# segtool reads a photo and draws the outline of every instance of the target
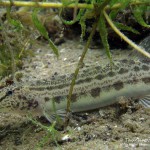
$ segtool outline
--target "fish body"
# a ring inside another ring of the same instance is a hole
[[[139,98],[145,106],[150,107],[149,97],[150,93],[150,59],[146,58],[134,59],[130,58],[125,58],[121,60],[114,60],[114,65],[111,65],[109,62],[104,65],[98,64],[82,70],[78,75],[76,82],[71,99],[71,112],[77,112],[86,111],[110,105],[118,101],[118,98],[123,96],[129,98],[127,97]],[[74,75],[73,73],[69,75],[64,75],[51,78],[47,80],[37,81],[29,85],[19,85],[21,86],[12,85],[0,89],[0,112],[13,112],[26,114],[31,113],[32,115],[39,116],[44,115],[49,120],[51,120],[49,116],[55,112],[61,113],[66,110],[67,100],[68,95],[71,81]],[[146,96],[146,99],[142,98]]]
[[[83,70],[83,72],[79,74],[73,91],[71,104],[71,108],[72,112],[77,112],[86,111],[106,106],[112,104],[116,102],[120,96],[130,97],[141,98],[150,93],[150,61],[146,60],[138,61],[124,59],[119,61],[114,61],[114,65],[112,67],[109,63],[103,67],[99,66],[92,67],[87,70]],[[16,87],[12,85],[9,89],[1,90],[0,107],[0,111],[6,112],[10,111],[19,113],[23,113],[27,114],[29,112],[33,114],[38,115],[49,114],[49,115],[55,111],[64,110],[66,109],[67,99],[68,94],[71,80],[72,80],[73,74],[69,76],[62,76],[52,79],[48,81],[37,81],[36,83],[29,86],[24,86]]]

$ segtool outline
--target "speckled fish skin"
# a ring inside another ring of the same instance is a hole
[[[85,111],[109,105],[115,102],[119,96],[132,97],[140,97],[144,95],[148,95],[150,92],[150,61],[146,60],[139,61],[127,60],[114,61],[115,65],[111,68],[109,62],[105,67],[97,66],[93,67],[92,70],[88,70],[82,74],[83,73],[79,74],[74,90],[72,97],[72,101],[71,108],[73,112]],[[36,83],[36,85],[27,86],[23,87],[14,87],[9,90],[3,90],[3,95],[1,91],[0,106],[0,111],[13,111],[11,110],[22,112],[28,112],[28,110],[35,113],[43,110],[50,113],[53,109],[53,102],[55,102],[55,106],[57,110],[66,108],[66,101],[69,89],[70,82],[72,78],[72,74],[70,77],[64,77],[59,79],[57,78],[52,80],[46,81],[40,81]]]
[[[146,95],[150,95],[150,59],[143,58],[132,60],[132,56],[131,58],[119,60],[115,60],[113,66],[110,65],[109,62],[103,66],[99,65],[94,66],[86,69],[79,73],[73,93],[72,98],[71,108],[72,112],[86,111],[98,108],[112,104],[116,102],[120,96],[140,98]],[[69,90],[71,79],[72,81],[73,73],[69,76],[60,76],[56,78],[52,78],[47,81],[37,81],[36,83],[29,86],[23,86],[17,87],[12,85],[6,88],[0,89],[0,112],[13,112],[26,114],[29,112],[36,116],[43,115],[43,114],[50,115],[54,112],[54,107],[57,111],[66,109],[67,97]]]

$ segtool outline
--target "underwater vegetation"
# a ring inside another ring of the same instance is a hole
[[[6,6],[6,14],[1,17],[0,24],[1,22],[0,31],[1,40],[0,51],[0,65],[1,67],[0,72],[0,76],[3,77],[12,73],[13,78],[16,70],[22,67],[22,58],[26,57],[29,53],[29,46],[33,40],[32,41],[35,31],[36,31],[49,42],[50,47],[58,58],[59,56],[59,52],[57,46],[53,42],[45,25],[42,21],[38,15],[45,8],[51,7],[52,8],[59,8],[59,16],[62,22],[66,25],[71,25],[77,22],[81,25],[81,39],[86,36],[87,28],[87,20],[92,19],[92,23],[90,33],[75,71],[74,77],[71,83],[68,99],[67,107],[68,113],[70,110],[70,105],[71,97],[74,85],[80,68],[83,64],[83,61],[89,46],[95,33],[98,32],[101,40],[111,64],[113,65],[112,56],[110,52],[110,48],[108,40],[108,29],[109,25],[113,31],[132,47],[144,55],[150,58],[150,54],[140,47],[138,46],[123,33],[124,30],[136,34],[140,34],[137,30],[117,20],[117,17],[120,12],[123,15],[126,11],[130,10],[132,15],[137,23],[146,28],[150,28],[150,25],[148,25],[150,5],[149,0],[142,0],[138,1],[132,0],[121,0],[123,1],[115,0],[81,0],[83,1],[75,0],[70,1],[68,0],[62,0],[61,3],[52,3],[41,1],[44,3],[37,2],[33,2],[23,3],[26,1],[0,1],[0,6]],[[12,10],[12,6],[26,6],[30,7],[34,7],[31,10],[27,8],[22,11],[16,11],[15,14],[21,14],[22,12],[27,15],[28,14],[28,19],[20,20],[23,18],[15,18],[14,12]],[[63,15],[63,11],[68,8],[68,9],[73,8],[72,20],[65,19]],[[28,25],[28,27],[24,25],[25,21]],[[49,24],[51,23],[47,22]]]
[[[126,31],[131,32],[135,34],[140,34],[137,30],[127,24],[123,23],[117,18],[119,14],[123,15],[126,11],[130,10],[133,18],[142,26],[146,28],[150,28],[149,21],[149,12],[150,8],[149,4],[149,0],[144,0],[139,1],[131,0],[125,0],[121,1],[117,0],[81,0],[71,0],[73,1],[66,0],[62,0],[61,3],[51,3],[47,2],[45,5],[41,3],[40,5],[36,2],[28,2],[28,6],[33,8],[31,10],[27,7],[23,10],[12,10],[12,6],[26,6],[27,2],[25,1],[13,1],[0,1],[0,6],[6,6],[6,13],[0,17],[0,23],[0,70],[0,78],[15,72],[17,68],[21,68],[23,64],[22,61],[23,58],[31,54],[31,51],[29,51],[31,42],[33,42],[33,38],[35,31],[39,31],[37,32],[48,41],[51,48],[58,58],[59,52],[51,37],[49,37],[49,32],[46,26],[49,22],[45,25],[42,20],[43,16],[40,19],[39,14],[41,11],[45,11],[44,9],[49,7],[54,8],[58,8],[59,16],[63,24],[68,25],[72,25],[78,22],[81,27],[81,40],[86,36],[88,25],[87,21],[92,19],[92,23],[89,37],[87,41],[86,49],[88,48],[91,41],[95,33],[98,32],[107,55],[110,61],[112,62],[112,57],[110,52],[110,48],[108,40],[108,31],[111,26],[111,30],[114,30],[118,35],[135,49],[147,56],[150,57],[150,55],[136,45],[120,31]],[[67,20],[63,13],[68,9],[73,9],[72,16],[72,20]],[[23,14],[29,15],[26,20],[23,18]],[[36,7],[38,4],[38,8]]]
[[[43,23],[47,16],[44,17],[44,20],[41,19],[47,8],[49,7],[58,9],[58,14],[63,25],[59,28],[66,26],[71,26],[76,23],[80,24],[81,28],[81,39],[85,38],[89,26],[88,23],[89,19],[92,22],[90,26],[90,32],[82,54],[77,66],[74,77],[71,84],[68,98],[67,107],[67,111],[70,112],[70,107],[71,97],[74,85],[79,71],[91,42],[96,32],[98,33],[106,52],[111,64],[113,65],[113,56],[111,55],[109,42],[108,41],[109,32],[110,28],[121,38],[124,40],[137,51],[150,58],[150,54],[145,51],[139,47],[131,40],[123,34],[123,31],[131,32],[138,35],[141,33],[133,27],[121,22],[118,18],[121,13],[122,18],[125,13],[130,9],[130,14],[139,25],[145,28],[150,28],[149,22],[149,18],[150,4],[149,0],[121,0],[80,0],[61,0],[61,3],[53,3],[53,5],[47,2],[47,5],[44,5],[45,0],[43,0],[43,4],[37,6],[38,3],[32,2],[28,2],[28,6],[32,7],[31,9],[22,11],[17,10],[13,10],[12,6],[25,6],[25,1],[19,2],[10,0],[8,1],[0,1],[0,6],[6,6],[4,15],[1,16],[0,21],[0,79],[11,74],[13,79],[16,70],[22,69],[23,65],[23,59],[27,57],[32,57],[34,55],[31,49],[32,44],[34,44],[34,40],[41,36],[49,42],[50,47],[58,58],[59,56],[59,51],[56,45],[53,40],[54,40],[50,33],[49,34],[50,30],[48,30],[47,25],[49,21],[45,24]],[[47,131],[48,135],[42,141],[38,147],[42,147],[47,140],[51,135],[55,135],[54,124],[50,127],[47,127],[39,125],[42,128]],[[64,14],[67,9],[72,9],[72,15],[71,19],[68,19],[68,14],[64,15]],[[23,14],[28,14],[28,20],[23,20]],[[18,74],[15,78],[20,78],[22,74]],[[39,123],[32,121],[36,125]]]
[[[83,61],[92,40],[96,32],[98,32],[103,46],[109,59],[111,64],[113,65],[112,55],[111,55],[109,42],[108,41],[108,35],[110,28],[123,40],[136,50],[144,55],[150,59],[150,54],[143,49],[137,45],[125,35],[122,31],[131,32],[135,34],[140,34],[137,30],[125,23],[122,23],[118,18],[118,14],[123,16],[126,11],[130,10],[132,16],[136,22],[145,28],[150,28],[149,21],[149,14],[150,6],[149,0],[142,0],[138,1],[132,0],[81,0],[83,1],[77,0],[62,0],[61,3],[51,3],[42,1],[42,3],[38,2],[13,1],[0,1],[0,6],[6,6],[6,14],[1,17],[0,24],[1,22],[0,31],[1,38],[0,53],[0,65],[1,67],[0,72],[0,76],[3,77],[12,73],[12,78],[14,78],[14,74],[17,69],[21,68],[23,64],[22,59],[30,54],[29,50],[30,46],[33,41],[36,32],[45,39],[49,42],[49,46],[53,51],[56,56],[59,57],[59,52],[57,47],[51,39],[48,28],[46,28],[47,24],[51,24],[53,20],[44,25],[46,18],[43,21],[40,16],[41,14],[45,14],[46,10],[43,9],[48,8],[58,8],[58,14],[60,19],[63,24],[68,26],[77,23],[79,23],[81,27],[81,40],[86,36],[88,25],[88,20],[92,20],[90,32],[82,54],[74,74],[74,77],[71,83],[68,98],[67,107],[67,111],[70,112],[70,107],[71,97],[77,76],[81,66],[83,65]],[[72,19],[70,20],[67,19],[67,13],[65,18],[64,14],[66,9],[73,9],[72,15]],[[12,6],[25,6],[29,6],[24,9],[13,11],[12,10]],[[28,19],[23,19],[24,14],[28,15]],[[27,8],[32,6],[32,9]],[[19,15],[21,17],[15,17]],[[64,27],[62,24],[62,28]]]

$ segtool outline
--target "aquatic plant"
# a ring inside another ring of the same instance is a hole
[[[0,79],[5,76],[7,76],[10,74],[12,74],[12,78],[14,78],[14,74],[16,70],[21,69],[23,65],[22,59],[30,55],[30,56],[33,54],[29,47],[30,44],[29,43],[30,39],[25,39],[25,37],[28,37],[29,33],[22,25],[20,21],[18,20],[12,19],[10,15],[10,10],[11,9],[7,8],[6,15],[4,18],[0,18],[0,22],[1,26],[0,31],[1,40],[0,47]]]
[[[42,138],[41,138],[40,142],[38,142],[34,149],[38,149],[42,148],[51,138],[51,142],[52,140],[57,146],[58,148],[59,146],[59,145],[57,141],[58,141],[58,140],[61,136],[59,132],[55,129],[56,122],[53,122],[52,125],[48,126],[43,125],[39,122],[36,120],[32,119],[32,116],[29,116],[29,120],[33,123],[32,124],[36,125],[36,127],[37,127],[45,131],[46,131],[46,135]]]
[[[81,66],[82,66],[84,58],[87,52],[88,48],[95,33],[98,32],[107,55],[112,65],[113,62],[109,46],[108,37],[108,25],[124,40],[136,50],[146,56],[150,58],[150,54],[141,48],[137,46],[134,42],[127,38],[120,30],[124,30],[132,32],[139,35],[139,32],[133,28],[116,21],[117,14],[130,8],[135,19],[141,26],[148,28],[150,27],[146,22],[144,18],[146,11],[150,10],[150,4],[149,0],[111,0],[83,0],[81,4],[79,0],[61,0],[61,3],[51,3],[45,2],[41,3],[13,1],[12,0],[6,1],[1,0],[0,3],[1,6],[20,6],[37,7],[41,7],[39,8],[34,8],[32,14],[32,19],[35,26],[39,31],[42,36],[48,40],[53,51],[58,57],[58,52],[57,47],[53,44],[52,40],[48,37],[48,33],[43,25],[39,20],[37,16],[41,8],[50,8],[48,7],[55,8],[59,8],[59,14],[63,23],[69,25],[71,25],[77,22],[81,25],[81,39],[85,36],[87,26],[86,21],[90,19],[93,19],[91,32],[85,45],[83,52],[76,68],[73,80],[72,80],[68,96],[67,106],[67,110],[68,114],[71,110],[70,109],[71,97],[77,76]],[[21,54],[22,57],[22,51],[19,51],[16,56],[16,53],[18,51],[12,50],[11,42],[10,44],[5,35],[6,35],[4,31],[1,35],[6,38],[5,44],[0,45],[1,50],[0,55],[1,60],[0,65],[4,68],[11,68],[10,64],[13,64],[12,67],[14,71],[16,59]],[[15,30],[23,30],[21,23],[17,20],[12,19],[10,15],[12,11],[8,10],[7,13],[7,18],[10,24],[14,26]],[[62,15],[64,8],[74,8],[73,19],[71,20],[65,20]],[[11,52],[11,56],[8,56],[5,52],[5,47],[7,46]],[[2,32],[4,28],[3,22],[1,20],[1,25],[0,29]],[[47,130],[50,128],[43,127]],[[33,123],[38,124],[37,121]],[[54,127],[55,123],[51,126]],[[4,61],[9,59],[9,61]],[[7,62],[10,62],[8,65]]]
[[[85,35],[86,31],[86,20],[91,19],[93,19],[93,26],[90,34],[82,54],[81,59],[80,59],[73,79],[70,88],[70,92],[69,92],[67,109],[69,112],[71,97],[76,78],[79,71],[80,66],[82,66],[83,60],[86,54],[88,48],[93,37],[96,31],[97,32],[98,30],[103,45],[106,51],[106,53],[111,63],[112,61],[112,57],[109,49],[108,36],[108,27],[106,24],[108,23],[115,32],[124,40],[135,49],[150,58],[150,54],[148,53],[138,46],[124,35],[120,30],[125,30],[130,31],[136,34],[140,34],[136,30],[119,22],[115,21],[114,21],[118,13],[130,7],[133,13],[133,15],[136,21],[142,26],[147,27],[149,28],[150,26],[144,21],[143,17],[150,7],[149,4],[150,6],[149,0],[140,1],[130,0],[121,0],[123,1],[115,0],[85,0],[81,2],[83,3],[79,3],[79,0],[64,0],[60,1],[63,3],[48,3],[28,2],[22,1],[24,2],[8,0],[10,1],[0,1],[0,5],[9,6],[10,9],[12,5],[16,6],[20,6],[41,7],[39,8],[33,8],[32,19],[35,26],[39,31],[42,36],[46,38],[49,42],[50,46],[55,54],[58,56],[58,51],[57,47],[56,47],[48,36],[48,33],[45,28],[39,20],[37,16],[38,11],[42,8],[46,8],[50,7],[55,8],[59,8],[60,10],[59,14],[64,24],[71,25],[78,21],[81,26],[82,31],[81,33],[81,37],[82,39]],[[73,20],[67,20],[63,19],[62,14],[62,12],[63,8],[74,8]],[[11,19],[10,15],[8,15],[9,17],[10,23],[14,24],[16,28],[21,28],[21,26],[20,22],[15,20]],[[5,67],[4,63],[1,63],[1,66]],[[11,56],[13,62],[13,52]],[[2,57],[3,57],[4,53],[1,53]],[[6,12],[12,13],[10,11],[10,10]],[[4,49],[3,47],[2,50]]]
[[[80,67],[83,63],[83,61],[89,46],[92,39],[92,38],[97,30],[98,30],[102,43],[106,51],[106,53],[111,63],[112,63],[112,57],[110,51],[108,40],[108,29],[107,22],[113,30],[125,41],[131,46],[138,51],[144,55],[150,58],[150,54],[138,46],[132,41],[123,34],[120,30],[126,30],[132,32],[136,34],[139,34],[137,30],[133,29],[133,28],[122,24],[122,23],[114,21],[115,22],[111,21],[114,20],[119,12],[123,10],[124,10],[130,6],[134,16],[137,22],[141,25],[149,28],[150,26],[144,21],[143,16],[146,10],[150,9],[150,6],[146,6],[150,4],[147,0],[139,2],[141,1],[123,0],[124,1],[115,0],[85,0],[85,1],[88,5],[89,3],[93,5],[93,9],[89,9],[85,8],[80,9],[78,13],[77,12],[73,11],[78,14],[73,15],[76,16],[73,20],[69,21],[67,21],[63,19],[61,20],[66,24],[73,24],[78,21],[79,21],[82,30],[81,37],[81,38],[84,37],[86,30],[86,20],[89,19],[93,19],[93,26],[87,42],[84,49],[75,71],[75,74],[70,87],[68,98],[67,108],[68,112],[72,111],[70,109],[71,97],[75,83]],[[62,1],[65,7],[66,6],[71,3],[69,2],[71,1],[65,0]],[[74,1],[75,8],[79,7],[78,6],[78,2]],[[108,12],[110,13],[108,15],[107,11]]]

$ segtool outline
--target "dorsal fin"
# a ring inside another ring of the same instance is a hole
[[[147,37],[142,40],[139,44],[139,46],[149,53],[150,53],[150,35],[147,36]],[[141,60],[150,60],[150,59],[139,52],[138,52],[134,50],[128,55],[131,56],[136,59]]]
[[[147,37],[142,40],[139,44],[139,46],[143,47],[146,51],[150,53],[150,35],[147,36]]]

